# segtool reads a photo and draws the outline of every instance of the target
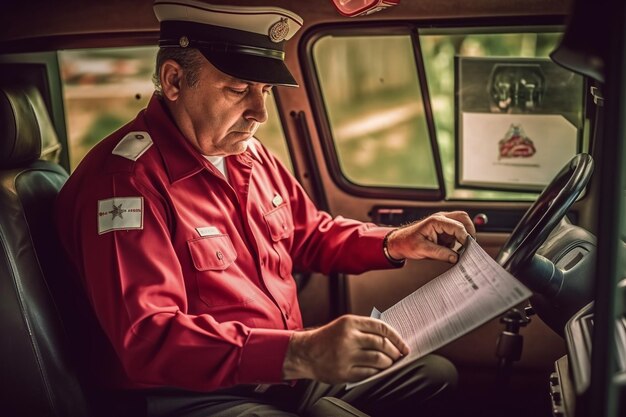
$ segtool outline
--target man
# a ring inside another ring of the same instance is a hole
[[[137,118],[98,144],[71,176],[58,198],[55,215],[63,243],[83,282],[90,302],[115,354],[103,354],[94,358],[103,368],[98,375],[108,388],[133,390],[146,402],[148,416],[309,415],[324,407],[333,409],[330,415],[362,415],[348,403],[368,413],[383,413],[391,407],[428,406],[428,400],[454,383],[454,368],[442,358],[430,356],[383,381],[346,391],[342,384],[372,376],[409,352],[397,332],[379,320],[349,315],[316,329],[303,330],[292,269],[354,273],[401,266],[406,258],[429,258],[457,262],[451,244],[475,233],[472,223],[464,212],[442,213],[397,230],[330,216],[317,210],[291,174],[252,135],[267,118],[265,100],[274,85],[297,86],[284,63],[284,43],[303,24],[299,16],[275,7],[252,8],[213,6],[191,0],[156,0],[154,9],[161,23],[161,39],[156,71],[157,93]]]

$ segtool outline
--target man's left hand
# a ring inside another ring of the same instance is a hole
[[[394,230],[389,236],[387,242],[388,254],[395,259],[433,259],[455,263],[458,258],[457,253],[452,249],[457,242],[464,244],[469,235],[475,237],[476,232],[473,223],[466,212],[460,211],[442,212],[436,213],[422,220]]]

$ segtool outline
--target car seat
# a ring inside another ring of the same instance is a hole
[[[82,314],[74,308],[83,297],[64,262],[52,219],[53,202],[69,174],[57,163],[60,147],[57,136],[40,93],[34,86],[0,86],[0,338],[0,373],[3,379],[0,401],[4,416],[39,416],[87,417],[91,415],[85,390],[79,379],[77,355],[68,335],[68,330],[71,326],[63,317]]]

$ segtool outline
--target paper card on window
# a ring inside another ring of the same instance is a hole
[[[543,188],[577,152],[578,129],[562,115],[538,115],[471,113],[467,112],[462,114],[462,129],[460,179],[461,184],[486,185],[498,186],[503,185],[536,188]]]

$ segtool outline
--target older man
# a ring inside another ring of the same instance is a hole
[[[297,86],[284,63],[284,43],[301,27],[302,19],[289,11],[272,7],[249,8],[211,5],[191,0],[156,0],[155,11],[162,27],[155,79],[158,89],[145,110],[135,119],[97,145],[74,172],[59,196],[55,214],[63,243],[85,285],[88,298],[115,354],[93,357],[108,373],[99,375],[107,388],[133,390],[146,402],[148,416],[259,415],[305,415],[330,406],[333,415],[361,415],[352,405],[372,414],[395,407],[394,415],[409,406],[427,407],[428,400],[454,382],[454,368],[444,359],[432,355],[381,381],[345,391],[343,383],[362,379],[385,369],[409,351],[395,330],[378,320],[348,315],[316,329],[303,329],[292,269],[354,273],[401,266],[406,258],[428,258],[456,262],[456,254],[448,247],[451,240],[462,242],[475,231],[466,213],[442,213],[400,229],[388,229],[319,212],[287,169],[252,136],[267,117],[265,101],[274,85]]]

